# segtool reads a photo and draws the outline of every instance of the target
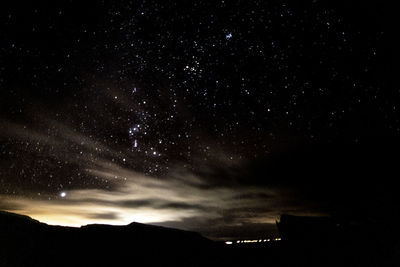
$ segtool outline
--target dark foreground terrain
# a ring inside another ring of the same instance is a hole
[[[134,223],[124,226],[96,225],[90,225],[79,228],[52,226],[44,224],[25,216],[0,211],[0,266],[145,266],[400,266],[400,248],[398,239],[365,234],[369,231],[359,231],[355,234],[341,230],[331,236],[327,235],[323,231],[330,228],[314,226],[308,229],[301,224],[305,222],[290,218],[282,218],[280,227],[291,229],[286,240],[277,242],[242,244],[227,245],[209,240],[196,233],[148,225]],[[309,238],[297,234],[305,233],[311,229],[315,234]],[[292,222],[297,223],[298,227],[290,228]],[[381,233],[390,234],[390,230],[385,230]],[[322,232],[320,238],[315,237]],[[316,222],[309,224],[306,220],[306,225],[311,225]]]

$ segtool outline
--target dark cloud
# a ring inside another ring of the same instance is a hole
[[[179,202],[171,202],[169,203],[163,204],[159,206],[156,207],[162,209],[167,209],[186,210],[193,210],[206,211],[210,211],[215,210],[215,207],[212,207],[194,204],[190,204]]]
[[[118,214],[110,212],[106,213],[90,213],[86,215],[88,217],[86,218],[94,219],[111,220],[117,220],[119,218]]]
[[[120,207],[132,208],[149,207],[156,207],[159,200],[155,199],[141,199],[137,200],[126,200],[115,203],[114,204],[112,201],[113,205]]]
[[[275,150],[263,159],[256,160],[245,167],[249,174],[245,179],[241,180],[242,184],[254,184],[266,186],[274,186],[280,188],[288,188],[293,190],[292,198],[286,199],[287,203],[294,199],[301,200],[305,206],[313,206],[330,213],[343,216],[379,217],[383,213],[387,212],[393,215],[393,203],[397,203],[398,195],[394,178],[400,175],[398,167],[400,144],[397,139],[386,137],[370,137],[360,140],[356,144],[343,141],[337,141],[327,144],[304,144],[288,145]]]
[[[235,196],[239,199],[256,199],[265,200],[273,197],[273,195],[272,194],[262,193],[244,193],[246,194],[242,194]]]

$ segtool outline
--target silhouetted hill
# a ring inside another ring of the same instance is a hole
[[[137,223],[121,226],[93,224],[78,228],[47,225],[26,216],[0,211],[0,267],[29,266],[218,266],[399,266],[400,252],[399,240],[394,230],[393,225],[385,229],[389,224],[358,224],[354,225],[328,217],[302,217],[282,215],[279,226],[282,233],[282,241],[261,243],[223,245],[205,238],[197,233]]]
[[[157,265],[166,266],[203,266],[204,261],[217,244],[197,233],[142,224],[134,223],[124,226],[98,225],[89,225],[78,228],[71,227],[53,226],[41,223],[26,216],[5,212],[0,212],[0,266],[153,266]]]

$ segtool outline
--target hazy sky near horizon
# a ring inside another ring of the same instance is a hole
[[[202,167],[199,172],[187,169],[178,164],[169,167],[168,172],[161,177],[154,176],[135,171],[124,164],[119,164],[112,160],[120,155],[105,145],[94,144],[84,136],[73,131],[62,125],[52,122],[51,124],[61,128],[60,134],[51,138],[42,133],[33,131],[22,126],[9,123],[5,128],[10,136],[23,142],[36,143],[43,143],[44,148],[56,151],[58,160],[77,165],[82,172],[79,176],[104,180],[105,186],[92,185],[71,187],[65,186],[54,192],[27,189],[23,194],[4,194],[0,196],[0,208],[6,210],[28,215],[40,221],[55,225],[78,226],[95,223],[124,225],[134,221],[162,225],[203,232],[214,238],[231,238],[231,230],[226,233],[225,229],[235,229],[246,236],[256,236],[256,233],[246,228],[257,226],[257,231],[265,231],[264,235],[277,235],[275,223],[281,213],[294,213],[298,215],[320,215],[327,214],[315,209],[296,198],[292,189],[280,186],[253,184],[243,184],[240,177],[249,176],[241,162],[230,160],[220,151],[214,151],[210,164],[197,163],[197,167]],[[95,158],[75,157],[74,153],[63,151],[65,147],[78,146],[85,142],[83,149],[85,154],[94,155],[99,148],[108,152]],[[126,160],[135,161],[134,155]]]
[[[129,1],[102,1],[92,4],[73,1],[29,3],[23,9],[18,6],[0,7],[0,209],[22,213],[47,223],[77,226],[92,223],[125,224],[135,221],[198,231],[212,238],[237,238],[276,234],[275,220],[283,213],[314,216],[331,215],[353,218],[374,218],[391,209],[395,193],[388,175],[395,167],[400,128],[397,80],[393,66],[395,44],[387,6],[380,4],[363,5],[309,1],[299,4],[269,1]]]

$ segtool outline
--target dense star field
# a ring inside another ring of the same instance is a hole
[[[48,223],[70,225],[93,223],[124,224],[135,221],[195,230],[214,238],[266,235],[276,232],[274,222],[282,212],[300,215],[351,214],[363,204],[371,208],[370,215],[387,204],[366,203],[364,197],[374,195],[367,183],[359,196],[354,190],[368,174],[379,172],[380,166],[370,171],[366,166],[387,164],[388,148],[396,146],[389,140],[397,140],[400,131],[398,82],[394,69],[394,38],[389,8],[383,4],[337,3],[310,0],[300,4],[271,1],[99,1],[90,4],[79,1],[44,1],[0,8],[0,209],[23,213]],[[353,167],[345,177],[337,166]],[[377,190],[391,196],[378,182]]]

